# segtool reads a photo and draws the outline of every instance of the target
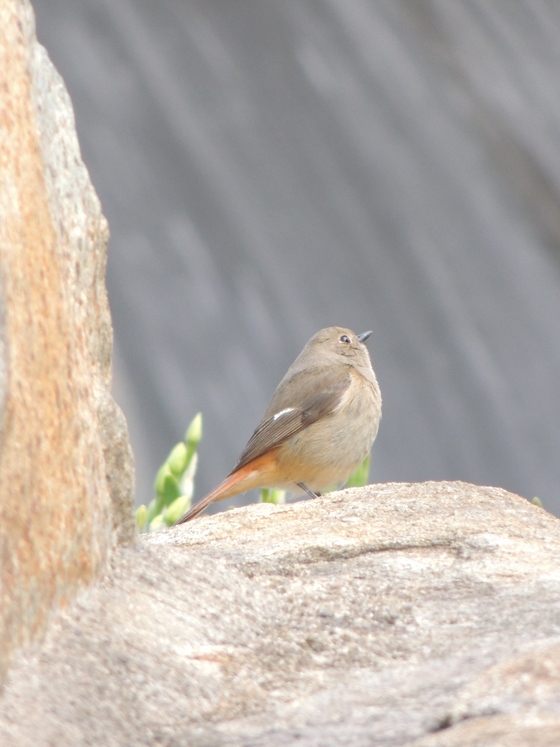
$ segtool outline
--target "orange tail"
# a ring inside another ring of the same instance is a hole
[[[235,487],[237,487],[239,482],[242,482],[245,476],[234,473],[226,478],[217,488],[203,498],[193,506],[177,521],[175,525],[181,524],[190,521],[204,511],[210,503],[229,497],[243,491],[243,486],[238,490],[231,490]]]
[[[213,502],[225,499],[254,488],[266,486],[274,483],[274,470],[275,460],[269,451],[268,453],[250,462],[240,469],[233,472],[214,490],[189,509],[174,525],[182,524],[189,521],[196,517]]]
[[[203,498],[191,508],[176,522],[174,526],[190,521],[203,512],[205,508],[215,501],[221,501],[232,496],[267,484],[270,473],[270,455],[265,453],[264,457],[256,459],[227,476],[225,480],[219,484],[217,488]]]

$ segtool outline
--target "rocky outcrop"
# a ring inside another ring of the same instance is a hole
[[[0,402],[1,406],[0,487],[0,681],[14,647],[43,631],[50,612],[74,597],[77,589],[101,573],[113,544],[130,540],[134,534],[132,518],[133,478],[132,458],[124,419],[110,395],[112,331],[105,286],[105,272],[108,226],[80,155],[70,101],[61,79],[36,39],[31,5],[25,0],[0,0]]]
[[[82,593],[75,607],[60,615],[43,645],[18,656],[0,706],[0,744],[5,745],[253,745],[404,745],[418,747],[494,745],[560,745],[560,522],[550,514],[503,490],[456,483],[378,485],[335,493],[292,505],[254,505],[199,519],[187,525],[142,538],[141,545],[118,552],[104,581]]]

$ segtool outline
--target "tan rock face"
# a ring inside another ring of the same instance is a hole
[[[133,481],[132,459],[123,417],[110,396],[112,330],[104,281],[108,227],[79,151],[70,101],[62,82],[36,38],[30,3],[0,0],[0,248],[1,337],[0,564],[0,676],[12,647],[42,629],[50,610],[74,595],[77,586],[91,580],[102,568],[113,543],[133,537],[132,511]]]
[[[60,613],[41,646],[18,653],[0,704],[0,744],[4,747],[74,747],[78,745],[170,745],[278,747],[295,744],[305,747],[559,747],[560,739],[560,520],[506,491],[457,483],[375,485],[326,495],[291,505],[258,504],[220,513],[168,531],[143,536],[141,542],[116,554],[105,578],[85,591],[71,608]]]

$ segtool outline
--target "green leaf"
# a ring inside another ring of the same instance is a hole
[[[182,440],[171,451],[166,461],[171,473],[179,479],[188,466],[188,450],[186,445]]]
[[[163,518],[167,526],[171,526],[183,516],[190,507],[191,501],[190,497],[186,495],[181,495],[164,510]]]
[[[278,489],[274,489],[263,488],[261,491],[261,496],[260,498],[263,503],[281,504],[285,503],[286,497],[286,491]]]
[[[279,489],[272,489],[271,494],[272,502],[278,505],[286,502],[286,491]]]
[[[183,477],[180,483],[180,494],[188,497],[189,500],[191,500],[194,492],[194,483],[192,477],[190,473],[190,465],[189,468]],[[191,465],[195,462],[195,459],[192,460]]]
[[[158,514],[149,525],[149,532],[159,531],[167,526],[162,515],[163,514]]]
[[[264,503],[268,503],[272,501],[270,501],[270,497],[271,489],[267,488],[262,488],[260,494],[260,502]]]
[[[370,455],[368,455],[354,473],[350,477],[346,484],[346,487],[362,487],[368,484],[369,471],[370,461]]]
[[[202,437],[202,412],[198,412],[191,421],[187,430],[185,434],[185,442],[187,445],[192,444],[197,447]]]
[[[185,434],[185,442],[187,449],[187,465],[190,466],[192,458],[196,451],[202,436],[202,416],[199,412],[193,419],[189,425]]]
[[[202,437],[202,416],[200,412],[193,418],[186,431],[184,441],[187,446],[192,446],[194,451],[198,445]]]
[[[162,496],[164,491],[164,485],[165,477],[172,473],[166,461],[160,468],[157,473],[154,484],[154,489],[157,496]]]
[[[542,502],[539,498],[535,496],[532,500],[531,502],[532,504],[541,508],[543,508],[543,506]]]
[[[136,522],[138,529],[142,532],[146,524],[147,520],[147,514],[148,512],[146,507],[143,503],[136,509],[135,516]]]
[[[163,506],[169,506],[176,498],[180,496],[181,492],[177,479],[170,473],[164,476],[163,489],[161,496],[163,500]]]
[[[161,511],[161,506],[158,505],[158,499],[153,499],[148,506],[147,511],[146,524],[150,524],[157,514],[158,515]]]

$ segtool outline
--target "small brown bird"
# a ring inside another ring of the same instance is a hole
[[[260,423],[251,437],[233,470],[218,487],[193,506],[176,524],[184,523],[196,517],[211,503],[256,488],[269,487],[291,489],[298,487],[314,497],[320,491],[345,482],[368,454],[376,436],[381,416],[381,395],[365,343],[371,332],[358,335],[346,328],[330,327],[319,331],[311,338],[279,384]]]

